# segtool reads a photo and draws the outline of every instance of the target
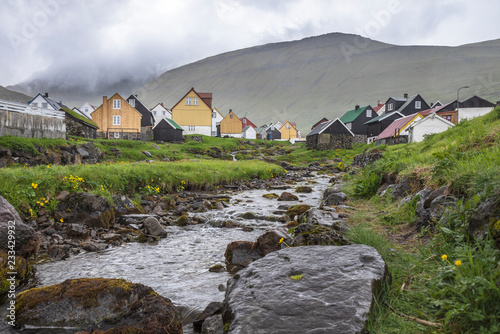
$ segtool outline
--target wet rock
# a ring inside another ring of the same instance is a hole
[[[223,326],[222,315],[218,314],[213,316],[209,317],[204,321],[201,329],[201,333],[204,334],[219,334],[223,333]]]
[[[259,218],[255,213],[251,212],[247,212],[241,215],[242,218],[251,220],[252,219],[259,219]]]
[[[338,224],[339,215],[335,210],[331,211],[326,209],[330,207],[326,207],[321,209],[317,208],[313,208],[301,215],[298,220],[300,222],[306,222],[315,225],[332,226],[332,224]]]
[[[296,188],[296,192],[299,193],[311,193],[313,191],[311,187],[305,186],[300,186]]]
[[[19,294],[16,299],[17,313],[17,323],[22,326],[49,327],[67,327],[86,328],[91,325],[89,332],[99,329],[103,331],[110,330],[106,333],[167,333],[171,334],[182,333],[182,327],[178,312],[169,299],[158,295],[150,288],[141,284],[135,284],[119,279],[86,278],[80,279],[67,280],[60,284],[27,290]]]
[[[53,258],[57,260],[61,260],[65,259],[69,257],[71,247],[68,245],[52,245],[48,250],[48,255]]]
[[[242,268],[247,266],[253,261],[262,257],[258,250],[254,248],[254,243],[250,241],[236,241],[229,243],[226,249],[225,254],[226,263],[228,264],[228,268],[233,267]]]
[[[216,273],[225,272],[225,267],[222,265],[218,264],[216,265],[215,265],[209,268],[209,272],[214,272]]]
[[[280,241],[282,239],[287,239],[288,237],[284,232],[276,230],[272,230],[274,231],[269,231],[259,236],[254,246],[263,257],[270,253],[278,250],[282,248]]]
[[[86,226],[79,224],[67,224],[66,230],[66,234],[70,237],[75,238],[85,238],[89,236],[89,232]]]
[[[187,215],[182,215],[178,218],[177,223],[177,225],[180,226],[186,226],[188,224],[189,218]]]
[[[29,264],[27,260],[19,256],[15,256],[14,266],[12,268],[9,260],[8,253],[0,249],[0,298],[4,295],[2,294],[9,292],[11,285],[11,281],[7,281],[7,279],[11,279],[13,275],[15,278],[15,286],[23,285],[29,278],[32,272],[31,266]],[[7,273],[12,273],[13,271],[16,275],[9,274]]]
[[[113,198],[113,208],[116,217],[120,217],[119,216],[128,214],[137,213],[138,211],[135,205],[132,201],[131,199],[126,196],[122,195],[115,195],[111,198]]]
[[[107,248],[107,246],[106,244],[90,242],[86,242],[82,244],[82,247],[85,251],[90,252],[98,252],[103,250]]]
[[[376,295],[380,292],[388,273],[385,263],[374,248],[363,245],[353,245],[340,247],[307,246],[287,248],[274,252],[251,264],[230,281],[223,304],[223,323],[229,323],[229,334],[257,333],[361,333],[370,314]]]
[[[163,238],[167,236],[167,232],[161,225],[156,218],[152,217],[148,217],[143,223],[147,234]]]
[[[109,201],[105,197],[93,194],[81,192],[69,194],[63,201],[58,204],[54,213],[54,218],[57,220],[63,219],[65,223],[69,223],[84,224],[91,227],[109,228],[112,224],[114,219],[114,214],[113,209]]]
[[[211,302],[204,310],[203,312],[198,315],[196,319],[193,323],[193,327],[195,331],[200,331],[202,330],[202,326],[206,319],[216,314],[220,314],[222,309],[222,303],[220,302]]]
[[[262,197],[269,199],[274,199],[279,198],[279,195],[275,193],[270,193],[262,195]]]
[[[341,192],[335,192],[337,193],[332,193],[324,200],[323,205],[337,205],[344,202],[347,198],[347,196],[345,193]]]
[[[33,228],[23,222],[14,207],[4,198],[0,195],[0,250],[9,251],[9,235],[15,232],[15,247],[16,255],[26,258],[36,254],[40,245],[37,235],[33,229]]]
[[[101,237],[104,241],[108,242],[119,241],[123,241],[122,237],[120,234],[114,233],[107,233],[101,236]]]
[[[333,245],[338,246],[349,245],[350,241],[344,237],[343,232],[337,227],[331,227],[316,225],[309,223],[305,223],[303,224],[299,224],[294,230],[295,237],[291,243],[292,246],[319,245]]]
[[[287,215],[292,218],[296,216],[299,216],[311,208],[311,206],[310,205],[300,204],[298,205],[294,205],[289,207],[286,212]]]
[[[278,198],[277,200],[280,201],[297,201],[298,199],[298,197],[297,196],[292,194],[288,192],[283,192]]]
[[[157,215],[153,214],[127,214],[129,215],[124,215],[120,216],[118,220],[119,224],[127,226],[132,224],[135,225],[142,225],[145,220],[151,217],[152,217],[158,220],[161,218]]]

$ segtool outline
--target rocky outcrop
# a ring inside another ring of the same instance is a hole
[[[330,227],[308,223],[304,223],[297,226],[294,231],[295,236],[290,244],[293,246],[320,245],[333,245],[337,246],[348,245],[351,243],[349,241],[344,235],[343,225],[333,225]]]
[[[234,276],[229,283],[223,306],[223,321],[230,334],[258,333],[360,333],[366,323],[376,295],[381,291],[382,284],[389,274],[382,258],[373,247],[362,245],[352,245],[339,247],[317,246],[297,247],[282,249],[254,262]]]
[[[374,162],[382,158],[383,156],[381,152],[376,152],[372,153],[368,153],[368,154],[364,153],[359,155],[354,156],[351,166],[362,167],[373,164],[373,162]]]
[[[67,280],[62,283],[46,287],[30,289],[19,294],[16,299],[17,326],[56,327],[74,327],[84,329],[91,326],[91,332],[96,333],[103,332],[108,333],[126,333],[128,329],[134,333],[182,333],[182,327],[178,312],[169,299],[159,296],[150,288],[141,284],[135,284],[119,279],[86,278],[80,279]]]
[[[72,223],[83,224],[92,227],[108,228],[112,225],[114,218],[114,213],[113,208],[110,203],[105,197],[93,194],[81,192],[71,193],[58,204],[54,213],[55,219],[59,221],[62,218],[65,223]]]
[[[500,245],[500,198],[492,197],[486,200],[479,205],[478,206],[471,215],[467,229],[468,233],[471,238],[483,239],[487,234],[490,231],[497,244]]]
[[[28,258],[31,256],[36,254],[40,245],[38,238],[33,228],[23,222],[14,207],[4,198],[0,195],[0,250],[8,251],[13,249],[8,246],[13,246],[17,256]],[[13,236],[13,239],[9,239],[9,236]]]

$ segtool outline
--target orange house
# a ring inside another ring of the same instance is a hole
[[[298,132],[294,124],[291,123],[287,121],[285,121],[285,122],[281,128],[279,129],[281,133],[281,139],[285,139],[288,140],[294,138],[298,138]]]
[[[220,135],[221,137],[226,136],[241,138],[242,136],[242,121],[233,113],[231,109],[230,108],[228,115],[221,120],[220,125]]]
[[[141,139],[141,122],[142,114],[133,107],[116,92],[109,100],[106,96],[103,96],[103,103],[91,114],[92,120],[99,126],[99,130],[96,135],[101,138],[130,139],[138,140]]]

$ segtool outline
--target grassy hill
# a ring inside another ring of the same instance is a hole
[[[10,90],[2,86],[0,86],[0,100],[4,100],[21,103],[26,103],[31,100],[33,99],[33,98],[29,96],[22,93],[20,93],[16,91]]]
[[[166,72],[134,92],[149,106],[161,101],[170,109],[192,86],[199,92],[213,92],[213,105],[226,116],[230,108],[240,117],[246,116],[258,125],[269,122],[288,120],[297,122],[299,129],[306,133],[315,122],[325,116],[330,119],[339,116],[356,105],[375,105],[379,99],[384,101],[390,96],[401,96],[405,93],[414,94],[419,93],[429,102],[440,100],[444,102],[454,99],[458,88],[468,84],[470,89],[461,91],[462,98],[476,94],[495,102],[500,94],[500,69],[497,65],[500,60],[500,40],[490,41],[456,47],[428,46],[396,46],[348,34],[333,33],[297,41],[269,44],[216,55]]]

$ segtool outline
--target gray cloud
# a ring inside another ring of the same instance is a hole
[[[103,84],[134,78],[147,81],[169,69],[219,53],[267,43],[296,39],[333,32],[354,33],[392,44],[408,45],[413,44],[456,45],[498,38],[495,15],[500,12],[500,2],[492,0],[473,2],[464,0],[450,1],[423,0],[419,1],[401,0],[374,1],[370,0],[351,2],[340,0],[282,0],[276,1],[254,0],[186,0],[172,1],[138,0],[7,0],[0,5],[0,59],[0,85],[7,85],[34,78],[47,79],[69,86],[85,83],[89,90],[97,89]]]

